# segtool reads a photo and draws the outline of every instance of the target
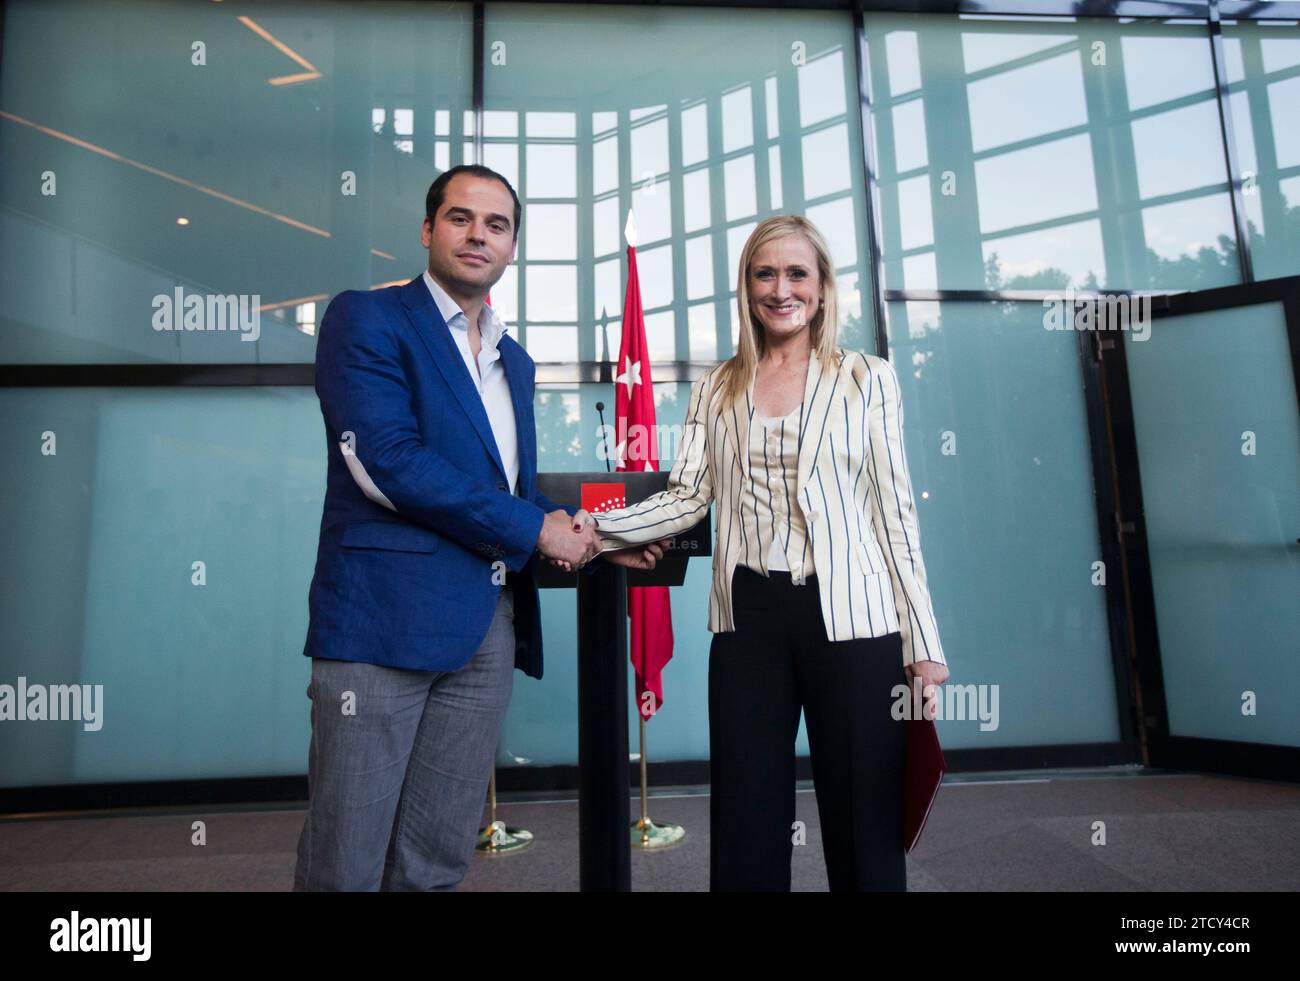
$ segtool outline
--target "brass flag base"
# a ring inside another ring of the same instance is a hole
[[[491,857],[495,857],[519,852],[530,846],[534,840],[532,832],[522,829],[508,827],[505,822],[497,819],[496,802],[496,772],[494,763],[489,782],[490,817],[488,825],[479,832],[475,847],[475,854]]]
[[[631,823],[631,847],[646,850],[661,850],[673,847],[685,840],[685,828],[676,824],[657,824],[647,817]]]
[[[476,853],[487,856],[498,856],[522,851],[533,843],[534,837],[531,832],[523,829],[509,827],[502,821],[496,821],[479,832],[475,849]]]

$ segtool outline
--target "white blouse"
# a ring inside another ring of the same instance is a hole
[[[760,547],[748,548],[737,562],[765,575],[772,571],[790,571],[792,584],[802,585],[814,571],[811,547],[801,509],[793,503],[798,463],[799,442],[798,436],[804,408],[800,405],[783,417],[754,416],[750,431],[750,458],[749,479],[742,491],[740,502],[742,520],[768,533],[751,538],[754,547],[770,533],[772,539],[765,566],[759,561]]]

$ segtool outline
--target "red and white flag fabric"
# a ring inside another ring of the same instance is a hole
[[[615,380],[616,396],[617,471],[657,471],[659,466],[655,407],[636,257],[634,222],[630,211],[625,232],[628,242],[628,282],[622,322],[622,333]],[[647,721],[663,704],[662,669],[672,657],[673,635],[669,589],[663,586],[628,587],[628,613],[630,621],[630,658],[636,677],[637,707]]]

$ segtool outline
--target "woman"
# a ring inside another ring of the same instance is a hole
[[[575,518],[595,524],[605,551],[647,545],[691,527],[716,503],[717,537],[710,604],[711,887],[715,890],[789,890],[795,826],[795,744],[801,709],[805,712],[825,860],[831,890],[906,890],[903,826],[904,726],[891,717],[894,687],[918,676],[924,685],[941,684],[948,676],[929,597],[902,437],[902,409],[895,369],[884,359],[837,348],[838,316],[833,262],[821,233],[802,216],[777,216],[759,223],[742,251],[738,280],[739,352],[698,379],[691,392],[682,446],[665,490],[629,507]]]

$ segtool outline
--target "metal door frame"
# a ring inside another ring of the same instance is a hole
[[[1121,570],[1130,613],[1131,676],[1134,687],[1133,711],[1142,740],[1144,760],[1151,766],[1198,770],[1269,779],[1300,780],[1300,747],[1178,736],[1170,734],[1149,550],[1130,382],[1125,345],[1117,338],[1092,334],[1099,355],[1102,390],[1118,492],[1114,522],[1120,546]],[[1300,400],[1300,275],[1231,286],[1152,297],[1152,320],[1279,301],[1283,308],[1291,358],[1292,377]]]

